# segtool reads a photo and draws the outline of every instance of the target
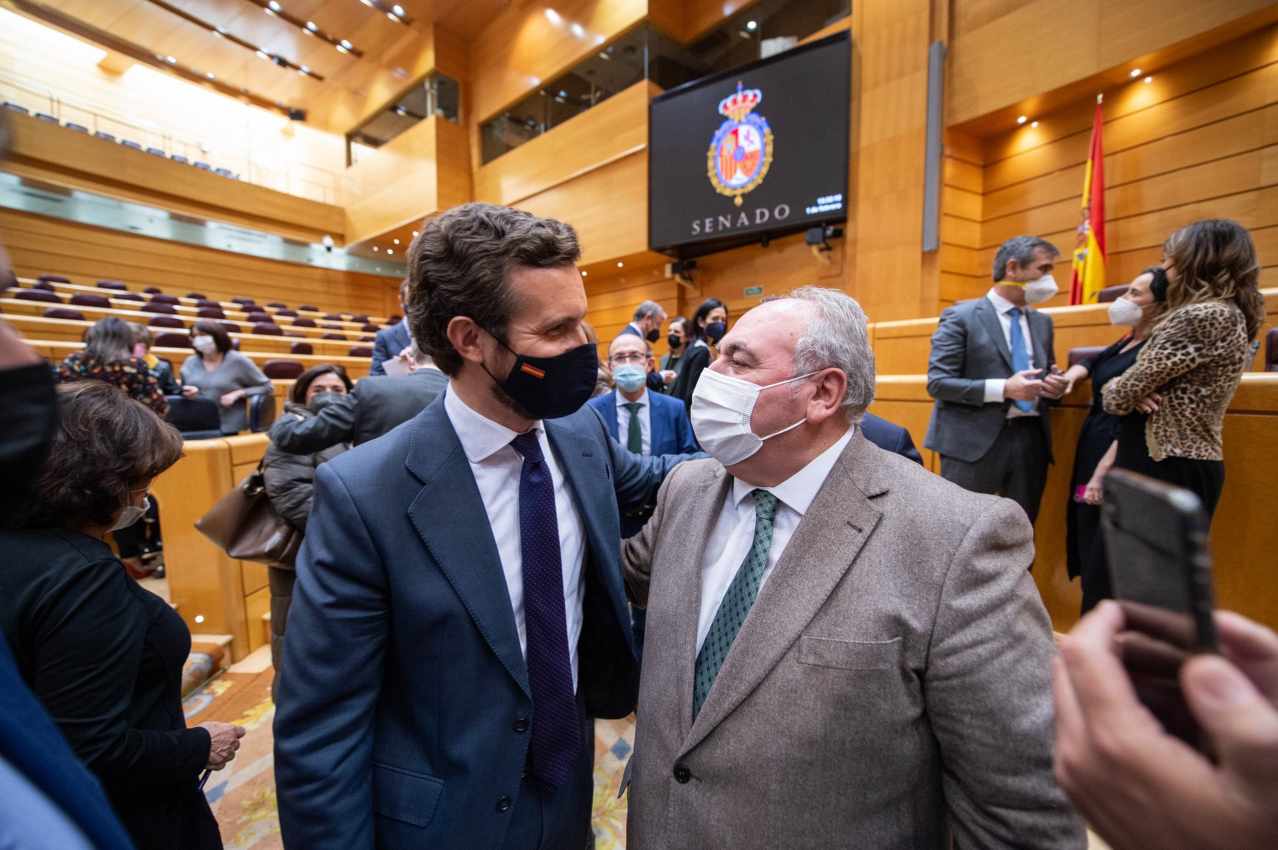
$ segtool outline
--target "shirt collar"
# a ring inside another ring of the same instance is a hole
[[[838,459],[857,430],[853,425],[839,440],[782,483],[773,487],[758,488],[734,477],[732,502],[737,505],[755,489],[762,489],[773,494],[782,502],[800,515],[804,515],[824,483]]]
[[[1002,296],[992,288],[987,293],[987,299],[995,308],[998,314],[1003,315],[1013,308],[1017,308],[1021,309],[1023,315],[1028,313],[1028,308],[1019,306]]]
[[[616,393],[616,406],[621,409],[631,402],[623,396],[619,389]],[[642,406],[648,404],[648,392],[645,386],[640,397],[634,401]]]
[[[445,395],[445,409],[469,462],[478,463],[486,460],[503,448],[509,446],[518,433],[486,417],[469,407],[454,389],[454,384],[450,380]],[[540,420],[533,425],[533,431],[544,430]]]

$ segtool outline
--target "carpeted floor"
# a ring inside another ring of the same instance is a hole
[[[269,667],[259,672],[235,672],[243,667],[239,665],[202,686],[185,699],[184,708],[189,725],[211,720],[239,723],[247,729],[238,756],[227,768],[212,775],[205,790],[220,825],[226,850],[282,850],[277,814],[272,757],[274,707],[269,693],[274,671]],[[617,788],[633,743],[633,720],[603,721],[596,721],[596,758],[594,811],[595,847],[599,850],[624,850],[626,801],[617,799]]]

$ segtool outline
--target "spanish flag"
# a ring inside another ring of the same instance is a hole
[[[1105,263],[1106,259],[1102,130],[1103,122],[1101,98],[1098,94],[1091,137],[1089,155],[1085,170],[1082,197],[1082,214],[1073,255],[1070,304],[1095,303],[1097,295],[1106,285]]]

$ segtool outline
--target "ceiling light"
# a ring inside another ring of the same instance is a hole
[[[414,231],[411,232],[411,236],[415,239],[418,235],[418,232],[414,230]]]
[[[394,238],[393,241],[394,245],[398,246],[400,244],[400,240],[398,238]]]
[[[1030,123],[1031,128],[1038,128],[1040,123],[1036,120]]]
[[[265,60],[269,61],[270,59],[269,55],[262,50],[258,48],[255,52],[258,57]]]
[[[586,33],[581,24],[575,22],[570,25],[570,30],[575,37],[580,38],[584,38]]]
[[[1146,76],[1143,82],[1146,84],[1151,84],[1153,79],[1152,76]]]
[[[270,16],[274,17],[278,17],[275,11],[269,8],[263,10],[264,12]]]
[[[165,57],[165,61],[169,64],[176,64],[176,58],[170,55]]]
[[[588,271],[582,269],[581,273],[582,277],[584,277],[588,276]]]
[[[624,262],[622,261],[618,261],[617,263],[617,267],[620,268],[624,267]]]
[[[360,0],[360,2],[367,6],[372,7],[373,3],[369,0]]]
[[[553,24],[557,26],[562,23],[562,18],[553,8],[547,8],[544,12],[546,18]]]
[[[393,255],[394,253],[393,249],[387,247],[386,252],[389,255]]]
[[[219,29],[213,31],[214,35],[219,38],[225,38],[223,32]]]
[[[1128,74],[1133,79],[1141,76],[1142,72],[1141,68],[1135,68]]]
[[[405,12],[402,6],[396,3],[392,8],[393,13],[398,16],[404,16]]]
[[[205,76],[210,80],[214,80],[215,79],[215,75],[211,72],[206,72]]]
[[[300,71],[304,74],[310,75],[310,68],[306,65],[300,66]]]
[[[312,21],[308,20],[305,25],[307,30],[313,32],[317,30],[316,24]]]
[[[600,52],[598,55],[601,60],[610,61],[611,57],[605,52]]]
[[[559,98],[566,98],[567,94],[566,90],[561,89],[558,93]]]
[[[380,250],[381,249],[377,246],[373,246],[372,250],[375,252],[379,252]]]
[[[748,20],[745,25],[747,30],[754,32],[758,27],[758,23],[754,20]]]
[[[392,12],[386,13],[387,18],[393,22],[401,22],[399,18]]]
[[[349,49],[341,44],[337,44],[336,48],[340,53],[347,54],[350,52]]]
[[[281,7],[280,3],[275,0],[269,0],[268,7],[270,10],[277,12],[281,11]]]
[[[348,50],[352,48],[352,44],[347,40],[343,38],[340,42],[340,45]]]
[[[1021,125],[1025,124],[1028,120],[1027,116],[1023,115],[1017,116],[1017,124]]]

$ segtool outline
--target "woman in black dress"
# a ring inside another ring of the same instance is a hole
[[[1160,267],[1150,267],[1135,278],[1124,295],[1110,304],[1110,320],[1114,325],[1131,327],[1132,331],[1098,354],[1071,368],[1065,374],[1071,388],[1076,381],[1090,376],[1092,383],[1092,404],[1080,432],[1067,507],[1067,561],[1070,578],[1080,577],[1083,591],[1082,610],[1084,614],[1100,601],[1112,595],[1100,529],[1100,505],[1103,498],[1103,478],[1116,461],[1120,433],[1125,429],[1136,429],[1143,435],[1145,414],[1135,413],[1120,417],[1108,413],[1103,409],[1102,390],[1108,381],[1121,374],[1134,364],[1154,321],[1161,312],[1161,295],[1165,298],[1166,286],[1165,274]]]
[[[684,323],[685,342],[683,358],[679,365],[678,373],[670,392],[672,396],[683,399],[687,410],[691,411],[693,393],[702,371],[712,362],[715,353],[714,348],[726,332],[728,313],[724,304],[716,298],[710,298],[702,303],[691,319]]]
[[[111,529],[131,524],[145,509],[148,483],[180,458],[183,445],[177,431],[151,410],[104,382],[65,383],[58,388],[59,422],[32,501],[0,536],[5,565],[0,572],[0,625],[24,679],[62,731],[79,758],[95,773],[139,850],[216,850],[222,846],[217,825],[198,783],[204,769],[220,769],[234,757],[243,728],[213,721],[187,730],[181,704],[181,669],[191,647],[187,625],[163,600],[133,582],[104,540]]]

